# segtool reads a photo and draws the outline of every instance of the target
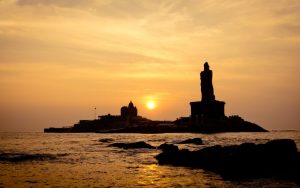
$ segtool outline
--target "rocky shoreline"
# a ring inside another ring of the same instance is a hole
[[[117,147],[125,149],[137,149],[141,148],[150,149],[159,149],[163,151],[155,157],[157,160],[159,165],[166,165],[179,166],[193,168],[199,168],[219,174],[225,179],[232,180],[245,180],[263,178],[272,178],[292,181],[300,185],[300,154],[293,139],[279,139],[277,140],[271,140],[264,144],[245,143],[238,145],[224,146],[216,145],[193,151],[186,149],[179,149],[177,145],[164,143],[157,147],[155,147],[142,141],[133,143],[116,143],[108,145],[111,147]],[[193,144],[197,145],[202,144],[201,138],[194,138],[181,141],[177,144]]]

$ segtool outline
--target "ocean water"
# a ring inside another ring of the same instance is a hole
[[[132,149],[126,150],[107,146],[115,142],[129,142],[144,141],[154,146],[158,146],[166,142],[175,144],[180,141],[190,138],[202,138],[205,144],[200,146],[194,145],[177,145],[181,148],[185,148],[193,150],[218,144],[223,145],[229,145],[238,144],[246,142],[263,143],[273,139],[291,138],[295,141],[299,151],[300,147],[300,132],[294,131],[275,131],[277,132],[259,133],[232,133],[210,134],[192,134],[188,133],[174,134],[101,134],[87,133],[83,134],[79,133],[72,134],[38,133],[0,133],[0,187],[298,187],[293,182],[270,179],[251,179],[243,181],[233,181],[225,180],[217,174],[199,169],[180,167],[164,166],[158,165],[154,156],[161,152],[159,150],[143,149]],[[108,138],[112,141],[108,143],[98,142],[104,138]]]

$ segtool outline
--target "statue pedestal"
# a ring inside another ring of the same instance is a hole
[[[202,101],[190,102],[191,108],[191,123],[194,125],[198,125],[203,124],[204,119],[219,119],[225,116],[224,107],[226,102],[214,100],[212,101]]]

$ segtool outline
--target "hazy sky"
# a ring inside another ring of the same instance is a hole
[[[140,0],[0,0],[0,131],[41,131],[46,127],[54,126],[58,127],[71,125],[82,119],[93,119],[95,105],[99,114],[119,114],[120,107],[128,104],[131,99],[137,107],[140,115],[153,119],[172,120],[178,117],[190,115],[189,102],[201,99],[199,74],[203,67],[203,62],[208,61],[214,73],[213,81],[215,90],[216,99],[226,101],[225,110],[226,115],[238,114],[245,119],[259,124],[267,129],[300,129],[299,119],[300,113],[300,0]],[[157,102],[157,108],[149,111],[144,104],[151,99]]]

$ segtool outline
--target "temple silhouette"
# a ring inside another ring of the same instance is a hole
[[[127,105],[129,106],[123,106],[121,109],[121,117],[137,117],[138,112],[136,106],[134,106],[134,105],[131,100],[129,104]]]
[[[57,128],[53,127],[44,129],[44,132],[88,132],[111,133],[146,133],[189,132],[211,133],[222,132],[265,132],[266,130],[256,124],[246,121],[238,115],[226,116],[225,113],[225,102],[216,100],[215,97],[213,83],[213,71],[209,69],[209,65],[206,61],[204,64],[204,69],[200,74],[201,101],[190,102],[191,112],[190,116],[186,117],[180,117],[173,121],[151,120],[138,115],[138,110],[131,100],[127,106],[122,106],[120,109],[120,115],[113,115],[109,114],[105,115],[100,115],[96,120],[82,120],[70,127]]]

